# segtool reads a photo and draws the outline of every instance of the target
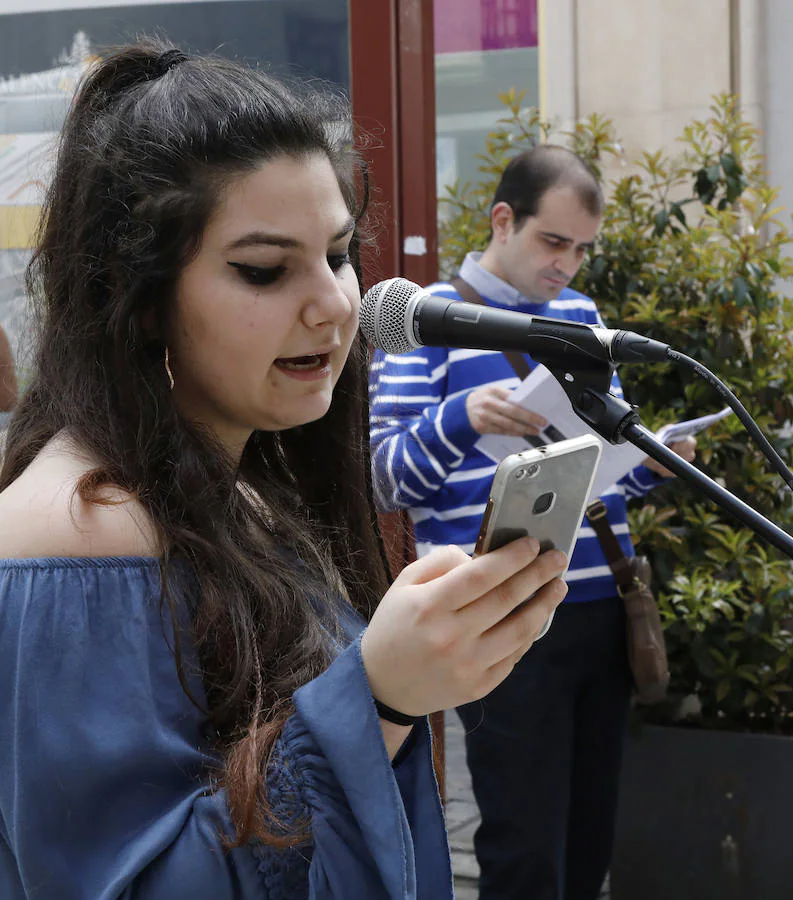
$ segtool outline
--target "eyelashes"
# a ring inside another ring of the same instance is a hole
[[[347,253],[328,256],[328,262],[332,271],[337,272],[351,261],[349,252],[345,252]]]
[[[284,266],[269,267],[265,268],[253,266],[235,262],[228,262],[228,264],[239,272],[241,278],[247,283],[256,286],[266,286],[275,283],[286,271]]]
[[[262,287],[274,284],[286,274],[286,266],[280,265],[272,267],[260,267],[229,261],[228,265],[239,271],[240,276],[245,282],[254,286]],[[329,266],[334,273],[339,271],[351,262],[349,252],[342,254],[329,255],[327,259]]]

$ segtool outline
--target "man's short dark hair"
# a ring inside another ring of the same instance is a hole
[[[493,205],[504,201],[513,209],[515,229],[520,228],[527,218],[537,214],[542,198],[549,189],[559,186],[569,186],[574,190],[583,207],[594,217],[601,217],[604,207],[604,199],[598,178],[590,167],[580,156],[563,146],[544,144],[519,154],[510,161],[504,171],[493,198]]]

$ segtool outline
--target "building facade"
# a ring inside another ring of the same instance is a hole
[[[769,184],[780,188],[781,215],[787,222],[793,210],[793,157],[789,149],[793,140],[793,65],[789,56],[793,40],[793,4],[785,0],[555,0],[541,0],[541,106],[547,115],[567,124],[596,112],[612,119],[628,159],[636,158],[643,150],[675,151],[676,140],[688,122],[707,117],[712,96],[727,91],[738,96],[745,114],[759,128]]]

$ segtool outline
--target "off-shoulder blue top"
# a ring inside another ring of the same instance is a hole
[[[312,844],[281,851],[254,842],[231,851],[223,849],[223,835],[232,834],[226,796],[212,784],[218,761],[206,739],[206,719],[178,682],[169,613],[161,605],[157,562],[141,558],[62,559],[0,560],[0,897],[4,900],[111,900],[237,900],[422,898],[440,900],[453,897],[447,840],[433,771],[428,723],[420,723],[395,766],[389,761],[361,659],[359,639],[344,648],[324,674],[295,692],[295,711],[277,745],[268,785],[275,811],[284,821],[310,820]],[[188,672],[189,688],[201,705],[203,690],[199,677]]]

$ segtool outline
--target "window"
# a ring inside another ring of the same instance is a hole
[[[434,9],[438,196],[443,196],[445,187],[457,180],[464,183],[477,177],[477,153],[483,152],[486,135],[505,114],[497,95],[512,88],[526,91],[524,102],[528,107],[539,104],[538,29],[537,0],[434,0]]]

